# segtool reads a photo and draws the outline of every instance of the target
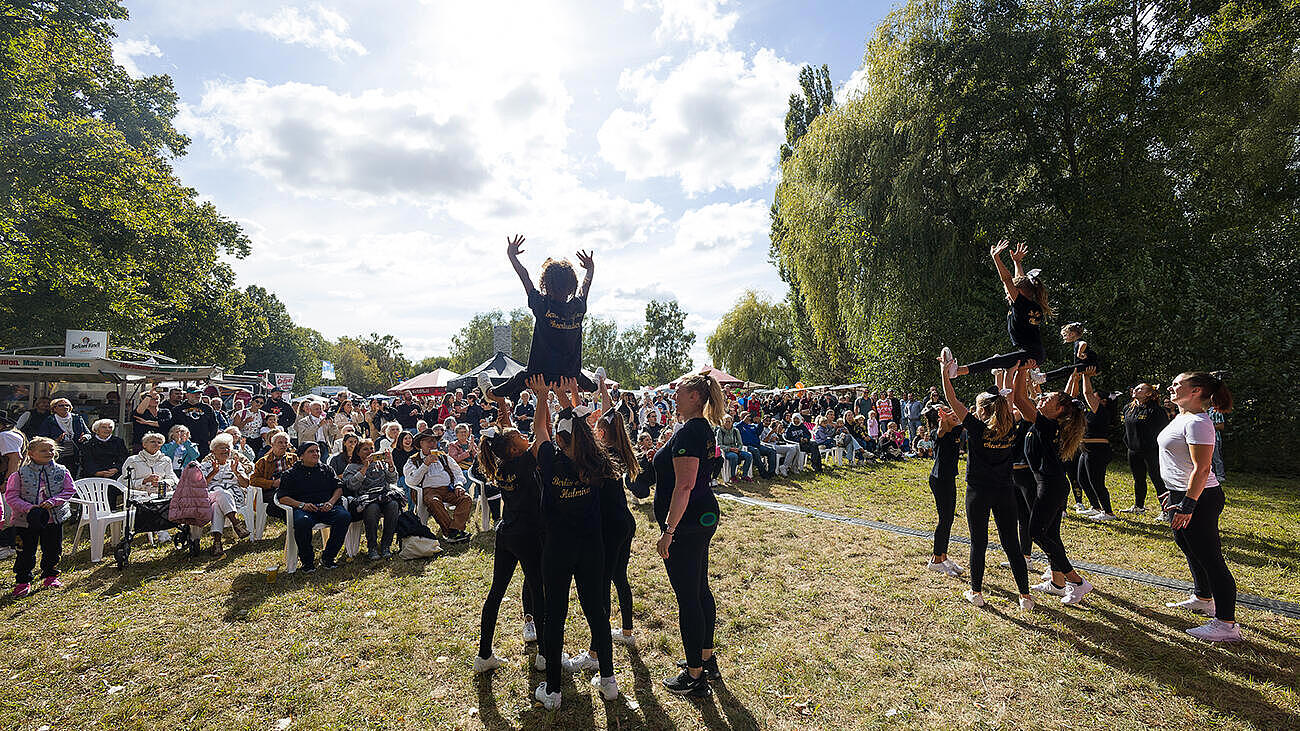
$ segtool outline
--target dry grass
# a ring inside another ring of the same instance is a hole
[[[1014,608],[1010,574],[993,568],[985,584],[990,606],[978,610],[960,601],[961,582],[923,571],[926,543],[918,539],[724,503],[725,516],[713,548],[711,580],[720,605],[718,645],[725,680],[705,702],[673,697],[658,684],[682,653],[676,633],[676,608],[652,543],[655,533],[643,507],[631,567],[639,648],[615,648],[617,676],[628,701],[602,702],[584,680],[565,685],[563,708],[550,714],[529,700],[541,674],[525,670],[533,652],[519,640],[518,575],[502,611],[496,647],[512,664],[479,678],[469,671],[491,567],[491,534],[425,562],[350,563],[339,570],[267,580],[262,570],[282,557],[282,531],[275,525],[257,546],[244,543],[221,559],[192,559],[161,548],[140,548],[128,570],[88,565],[84,553],[65,561],[67,590],[0,604],[7,688],[0,714],[2,728],[271,728],[282,718],[296,728],[885,728],[1295,728],[1300,722],[1300,663],[1295,650],[1300,622],[1243,612],[1249,643],[1210,647],[1183,634],[1196,619],[1162,606],[1169,594],[1121,580],[1099,579],[1097,591],[1081,608],[1049,604],[1026,616]],[[896,491],[913,503],[913,524],[925,524],[928,497],[917,466],[897,467],[896,485],[881,491],[882,471],[861,471],[759,487],[776,498],[850,510],[850,495],[876,496],[867,516],[907,523],[882,496]],[[566,650],[582,649],[589,638],[576,609],[569,619]],[[1120,536],[1154,555],[1159,538],[1139,532]],[[1229,510],[1242,509],[1235,490]]]

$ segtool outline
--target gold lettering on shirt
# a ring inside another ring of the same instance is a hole
[[[590,486],[580,486],[574,487],[565,488],[560,491],[559,498],[564,499],[576,498],[590,494],[591,490]]]

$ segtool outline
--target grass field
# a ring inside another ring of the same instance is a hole
[[[606,704],[580,677],[564,686],[563,708],[549,713],[530,701],[541,674],[525,670],[535,650],[520,641],[519,576],[502,609],[496,646],[511,665],[477,678],[468,669],[478,638],[478,613],[491,576],[491,533],[427,561],[351,562],[337,571],[266,579],[264,569],[282,559],[283,529],[273,523],[265,540],[228,549],[226,558],[191,558],[160,548],[139,547],[128,570],[88,564],[85,551],[65,560],[67,589],[0,603],[0,641],[7,652],[0,728],[206,729],[335,728],[712,728],[716,729],[1001,728],[1300,728],[1300,622],[1267,614],[1239,612],[1249,642],[1233,646],[1204,645],[1183,633],[1197,619],[1162,606],[1171,593],[1101,576],[1095,592],[1078,608],[1046,602],[1030,615],[1017,611],[1010,573],[993,567],[985,583],[989,606],[979,610],[960,601],[963,582],[925,571],[926,540],[727,503],[711,556],[711,579],[719,604],[718,651],[725,678],[710,700],[674,698],[658,684],[680,656],[675,605],[652,544],[657,533],[642,505],[631,571],[639,647],[615,649],[616,673],[626,698]],[[1230,482],[1225,537],[1242,590],[1297,598],[1286,581],[1300,564],[1293,521],[1300,513],[1295,482],[1249,478]],[[739,492],[926,528],[933,510],[919,463],[737,486]],[[1186,578],[1178,553],[1159,527],[1133,521],[1103,528],[1071,519],[1065,530],[1067,547],[1080,558]],[[587,646],[588,634],[573,605],[565,646],[570,653]],[[1116,478],[1117,505],[1123,505],[1126,487]],[[956,533],[966,533],[960,511]]]

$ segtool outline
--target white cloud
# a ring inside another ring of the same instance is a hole
[[[712,49],[695,52],[663,75],[664,59],[622,73],[618,88],[633,106],[614,110],[597,133],[602,157],[633,180],[676,176],[687,193],[698,194],[726,186],[742,190],[771,182],[784,133],[783,122],[790,92],[795,86],[799,67],[785,60],[769,49],[760,49],[749,59],[739,50]]]
[[[238,23],[246,29],[265,34],[283,43],[300,45],[325,50],[334,60],[340,60],[344,54],[367,55],[367,49],[358,42],[348,36],[349,24],[341,14],[318,3],[304,10],[294,6],[283,6],[270,15],[259,15],[252,12],[243,12],[238,15]]]
[[[115,63],[123,67],[132,78],[141,78],[143,74],[134,59],[141,56],[162,57],[162,52],[158,46],[151,42],[146,37],[141,39],[129,39],[115,38],[112,43],[112,53]]]
[[[729,0],[625,0],[625,7],[629,9],[651,9],[660,11],[660,22],[655,32],[656,39],[661,41],[670,40],[688,41],[706,45],[715,45],[725,42],[739,19],[738,12],[725,12],[721,9],[730,4]]]
[[[842,105],[847,101],[862,95],[866,92],[868,85],[867,70],[865,64],[854,71],[848,80],[836,90],[834,95],[836,103]]]
[[[674,258],[680,257],[717,265],[725,265],[754,245],[767,245],[770,228],[770,206],[759,200],[747,200],[734,203],[715,203],[684,212],[675,225],[675,237],[667,252]]]

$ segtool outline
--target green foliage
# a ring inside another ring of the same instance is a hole
[[[690,353],[696,338],[695,333],[685,327],[686,314],[676,300],[652,300],[647,303],[645,311],[645,323],[641,341],[642,368],[641,381],[648,386],[663,384],[692,369]]]
[[[639,367],[643,361],[643,329],[633,328],[620,331],[615,320],[591,316],[587,316],[583,323],[583,366],[590,370],[603,365],[609,378],[626,388],[636,388],[644,385]]]
[[[786,142],[781,149],[781,160],[785,160],[792,154],[798,142],[808,130],[813,121],[823,113],[835,108],[834,92],[827,65],[823,64],[819,69],[806,64],[801,68],[798,78],[802,94],[791,94],[785,119]]]
[[[798,382],[800,375],[794,361],[794,337],[792,329],[790,307],[786,302],[771,302],[749,289],[722,318],[714,332],[707,340],[707,350],[714,365],[740,378],[773,386],[789,387]]]
[[[867,44],[865,93],[816,118],[783,165],[773,219],[773,255],[790,291],[798,365],[826,364],[823,375],[889,385],[932,382],[933,354],[946,343],[964,360],[1007,350],[1001,293],[987,255],[988,244],[1002,236],[1030,244],[1032,266],[1042,266],[1059,317],[1043,329],[1050,345],[1059,323],[1081,319],[1093,330],[1088,339],[1108,358],[1104,386],[1120,388],[1140,379],[1163,381],[1188,368],[1227,369],[1241,402],[1229,428],[1227,455],[1274,469],[1295,468],[1300,424],[1286,402],[1263,395],[1300,377],[1300,339],[1294,327],[1300,300],[1300,145],[1300,2],[1232,2],[1194,12],[1178,4],[1045,1],[1003,4],[958,0],[913,0],[889,15]]]
[[[453,370],[451,366],[451,358],[448,356],[430,356],[412,364],[408,372],[403,375],[408,378],[442,368]]]
[[[527,363],[532,339],[533,318],[531,312],[524,308],[516,308],[507,315],[501,310],[477,313],[452,339],[449,369],[461,373],[465,373],[494,355],[493,338],[493,326],[511,325],[511,356],[520,362]]]

